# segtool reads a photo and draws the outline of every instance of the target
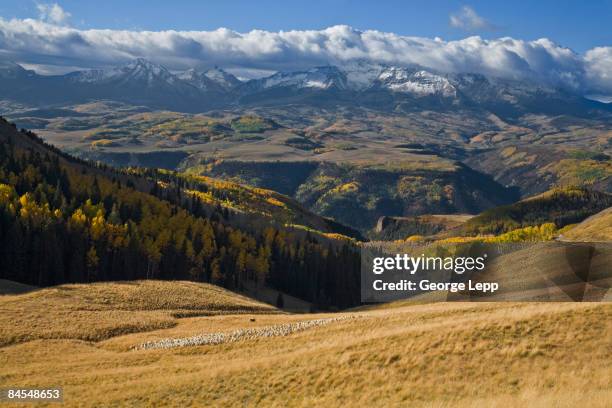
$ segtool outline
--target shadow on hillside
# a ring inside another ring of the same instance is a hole
[[[13,295],[22,294],[34,291],[40,289],[39,287],[24,284],[4,279],[0,279],[0,295]]]
[[[276,290],[266,287],[257,287],[256,285],[246,284],[244,287],[244,291],[238,292],[239,293],[254,299],[271,305],[277,307],[277,301],[280,292]],[[310,313],[313,309],[313,305],[310,303],[282,292],[283,306],[278,309],[292,313]]]

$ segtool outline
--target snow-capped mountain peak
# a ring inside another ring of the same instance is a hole
[[[203,91],[215,91],[217,92],[230,91],[242,83],[233,75],[219,68],[214,68],[206,71],[200,71],[195,69],[191,69],[178,73],[177,77]]]
[[[149,84],[159,81],[163,81],[173,85],[177,78],[164,67],[158,64],[153,63],[143,58],[139,58],[134,61],[118,69],[118,74],[123,75],[135,80],[143,81]]]
[[[310,68],[304,71],[288,72],[279,72],[271,76],[257,81],[261,87],[265,89],[276,87],[307,88],[324,90],[334,87],[340,89],[346,88],[346,77],[337,67],[329,66]]]
[[[189,69],[189,70],[178,73],[177,76],[180,79],[190,84],[203,91],[217,90],[215,89],[219,87],[216,83],[209,79],[205,73],[194,69]]]
[[[84,71],[80,71],[69,74],[72,81],[77,82],[94,83],[119,80],[124,81],[132,81],[143,82],[150,86],[160,82],[166,83],[171,85],[175,83],[177,78],[164,67],[142,58],[139,58],[125,65],[108,69],[96,69]]]
[[[222,69],[215,67],[204,72],[204,75],[209,79],[226,90],[232,89],[236,87],[242,83],[237,77],[232,74],[227,72]]]
[[[445,97],[456,97],[456,89],[446,77],[424,70],[419,67],[404,67],[379,64],[359,60],[346,63],[339,67],[331,66],[317,67],[302,71],[288,72],[279,72],[269,77],[254,82],[263,89],[279,87],[286,87],[298,89],[306,88],[326,90],[333,87],[340,90],[359,91],[378,90],[382,89],[394,92],[410,94],[419,97],[431,95],[437,95]]]
[[[348,86],[354,90],[364,90],[372,87],[374,83],[379,77],[385,69],[384,65],[361,60],[355,60],[343,64],[341,67],[342,72],[346,75]]]
[[[456,89],[447,78],[424,70],[413,71],[407,68],[395,67],[389,67],[380,74],[377,81],[379,86],[395,92],[402,92],[412,94],[416,96],[439,95],[445,97],[452,97],[456,96]]]

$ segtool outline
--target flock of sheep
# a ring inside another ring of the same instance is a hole
[[[239,329],[228,333],[209,333],[191,337],[183,338],[170,338],[154,341],[147,342],[134,347],[134,350],[167,349],[179,347],[209,345],[213,345],[236,342],[243,340],[251,340],[260,338],[286,336],[298,332],[306,330],[311,328],[324,326],[337,321],[355,318],[355,316],[341,316],[332,318],[324,318],[313,320],[282,324],[264,327]]]

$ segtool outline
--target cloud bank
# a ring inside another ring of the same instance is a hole
[[[612,94],[612,47],[598,47],[580,55],[547,39],[528,41],[510,38],[503,38],[488,40],[475,36],[455,41],[405,36],[373,30],[362,31],[342,25],[316,30],[270,32],[259,30],[242,33],[223,28],[212,31],[146,31],[79,29],[59,24],[66,21],[59,13],[55,18],[51,10],[46,21],[30,19],[0,19],[0,57],[30,64],[46,64],[66,66],[97,67],[122,63],[137,57],[145,57],[173,69],[183,69],[197,65],[262,70],[279,70],[296,69],[327,64],[342,64],[353,59],[404,65],[415,64],[444,73],[471,72],[509,79],[531,79],[591,93]]]

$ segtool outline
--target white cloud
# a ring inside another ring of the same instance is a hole
[[[61,25],[66,24],[71,16],[71,13],[64,11],[57,3],[51,4],[40,3],[36,5],[39,14],[39,18],[43,21],[54,24]]]
[[[592,84],[594,90],[605,89],[612,91],[610,84],[612,84],[612,47],[597,47],[586,52],[585,56],[586,68],[586,77]]]
[[[357,59],[402,65],[417,64],[443,73],[470,72],[505,78],[527,78],[577,89],[595,94],[612,93],[612,47],[599,47],[580,55],[547,39],[528,41],[508,37],[488,40],[475,36],[455,41],[405,36],[373,30],[362,31],[343,25],[317,30],[272,32],[259,30],[242,33],[223,28],[212,31],[174,31],[84,30],[32,19],[17,19],[7,20],[0,18],[0,54],[7,58],[31,64],[69,66],[96,67],[123,63],[137,57],[144,57],[165,65],[171,69],[183,69],[195,66],[220,66],[226,68],[260,70],[280,70],[297,69],[326,64],[340,64]]]
[[[452,27],[457,28],[468,31],[487,30],[493,30],[495,26],[477,14],[474,9],[468,6],[463,6],[460,11],[449,16],[450,24]]]

